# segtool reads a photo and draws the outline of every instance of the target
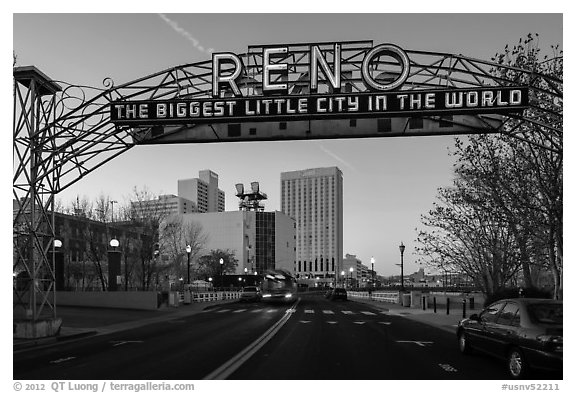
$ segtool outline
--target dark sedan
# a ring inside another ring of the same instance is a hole
[[[342,288],[334,288],[330,293],[328,297],[328,299],[333,300],[347,300],[347,293],[346,289]]]
[[[537,369],[561,372],[563,363],[563,301],[540,299],[518,298],[520,299],[506,299],[495,302],[480,312],[460,321],[457,332],[459,348],[462,353],[469,353],[475,350],[506,360],[507,368],[511,378],[522,378],[526,377],[530,369]]]

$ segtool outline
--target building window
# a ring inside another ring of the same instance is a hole
[[[286,130],[287,128],[287,123],[285,122],[280,122],[279,125],[279,129],[282,130]]]
[[[250,128],[249,131],[249,135],[256,135],[256,128]]]

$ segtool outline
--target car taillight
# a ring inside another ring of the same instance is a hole
[[[563,350],[563,338],[562,336],[552,335],[539,335],[538,337],[537,335],[537,340],[551,350],[558,352],[562,352]]]

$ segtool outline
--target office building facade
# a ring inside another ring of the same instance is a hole
[[[186,179],[178,180],[178,196],[194,202],[197,208],[196,212],[200,213],[215,212],[221,212],[225,211],[225,193],[218,188],[218,175],[210,170],[201,170],[198,178]]]
[[[175,214],[184,214],[198,211],[196,205],[193,201],[174,195],[170,194],[168,195],[160,195],[157,199],[142,201],[132,201],[131,206],[134,216],[139,217],[164,217]]]
[[[219,249],[232,251],[239,262],[234,274],[255,273],[260,274],[269,269],[285,269],[291,271],[295,258],[295,221],[280,211],[271,212],[241,211],[231,211],[215,213],[189,214],[182,215],[184,223],[193,222],[201,225],[203,234],[208,236],[201,255],[209,254],[211,250]]]
[[[296,256],[293,271],[299,279],[314,280],[315,285],[334,285],[339,278],[338,273],[342,265],[343,245],[343,175],[338,167],[328,167],[281,173],[281,211],[295,220],[296,226]]]

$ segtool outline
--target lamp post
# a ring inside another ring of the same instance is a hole
[[[344,275],[345,277],[345,273],[343,269],[341,272],[341,277],[343,286],[346,287],[345,279]]]
[[[374,276],[374,265],[375,261],[374,257],[371,257],[371,287],[373,288],[375,287]]]
[[[405,246],[402,241],[401,244],[399,247],[399,248],[401,255],[401,265],[400,263],[401,271],[401,291],[404,291],[404,287],[403,272],[403,255],[405,250]]]
[[[353,286],[352,278],[352,274],[354,269],[351,266],[349,270],[350,272],[350,288],[354,287]]]
[[[221,278],[220,282],[222,288],[223,286],[223,266],[224,262],[223,258],[221,258],[219,259],[220,267],[220,274]]]
[[[190,258],[192,249],[190,245],[188,245],[186,246],[187,258],[187,284],[190,284]]]
[[[109,244],[111,248],[108,252],[108,291],[118,291],[118,278],[122,276],[120,275],[121,271],[121,257],[120,253],[117,249],[119,246],[119,241],[114,238],[110,240]]]

